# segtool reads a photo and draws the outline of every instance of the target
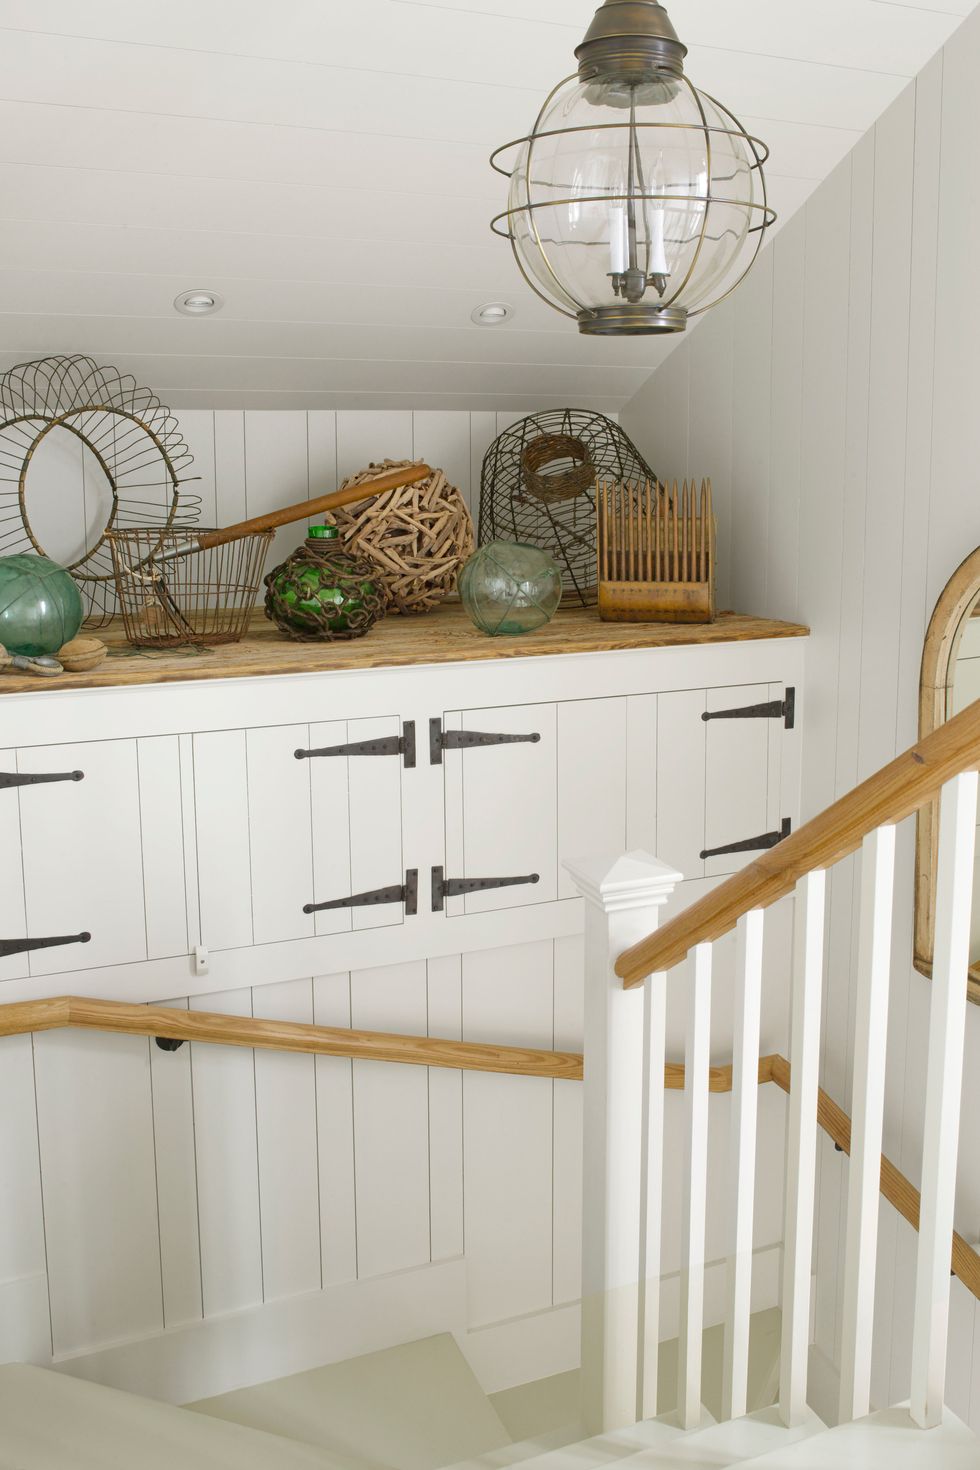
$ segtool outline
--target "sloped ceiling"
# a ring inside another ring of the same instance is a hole
[[[661,341],[589,340],[535,299],[518,275],[506,244],[488,233],[488,220],[502,205],[502,181],[487,166],[490,149],[527,129],[546,90],[573,68],[572,52],[595,9],[592,0],[130,0],[0,0],[0,368],[51,352],[85,352],[118,365],[180,406],[517,408],[582,403],[615,412],[668,350]],[[946,39],[976,0],[673,0],[671,17],[689,48],[688,71],[695,83],[720,96],[773,150],[768,176],[774,206],[785,221]],[[189,319],[174,312],[173,297],[197,286],[216,290],[227,303],[213,318]],[[474,306],[503,299],[515,307],[513,319],[496,329],[470,323]]]

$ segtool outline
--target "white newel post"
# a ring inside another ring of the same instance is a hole
[[[626,989],[613,968],[619,953],[658,928],[659,913],[683,875],[641,850],[614,858],[564,863],[585,899],[585,945],[582,1332],[581,1355],[583,1416],[587,1432],[598,1433],[637,1422],[642,1409],[638,1407],[639,1326],[643,1109],[644,987]],[[662,1092],[663,1079],[650,1079]]]

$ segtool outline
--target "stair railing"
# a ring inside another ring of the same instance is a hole
[[[869,1413],[895,857],[895,824],[940,797],[935,956],[931,993],[911,1373],[911,1416],[922,1428],[939,1424],[943,1408],[953,1226],[980,756],[980,706],[978,701],[659,929],[658,914],[682,876],[646,853],[567,865],[586,901],[586,948],[582,1370],[586,1425],[598,1433],[657,1413],[664,1124],[667,972],[694,951],[686,1020],[677,1413],[685,1428],[700,1422],[708,1143],[707,1118],[713,945],[734,928],[736,946],[724,1374],[724,1414],[738,1418],[747,1408],[764,910],[782,897],[795,894],[784,1224],[779,1412],[787,1426],[805,1418],[818,1117],[821,1014],[827,869],[862,848],[853,1095],[842,1320],[840,1418],[845,1422]]]

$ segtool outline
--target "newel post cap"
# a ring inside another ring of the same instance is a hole
[[[641,849],[614,856],[600,855],[580,860],[574,859],[566,860],[563,865],[584,897],[607,914],[666,903],[683,876],[680,872]]]

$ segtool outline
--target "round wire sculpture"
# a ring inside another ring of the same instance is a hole
[[[543,411],[520,420],[500,434],[487,451],[482,466],[479,540],[481,545],[498,539],[534,545],[551,553],[562,570],[564,601],[592,605],[597,597],[595,486],[597,478],[606,481],[656,480],[656,476],[624,431],[606,416],[596,412],[568,409]]]
[[[139,386],[134,378],[84,356],[51,357],[16,366],[0,377],[0,555],[35,551],[63,564],[79,586],[90,627],[106,623],[115,611],[115,585],[108,533],[145,527],[169,533],[197,521],[201,499],[183,492],[192,460],[175,418],[150,389]],[[47,495],[28,489],[29,478],[40,486],[42,464],[47,468]]]
[[[390,599],[389,612],[413,613],[429,611],[455,590],[458,571],[473,551],[475,542],[472,518],[461,492],[448,481],[443,471],[437,468],[424,480],[394,489],[329,513],[346,545],[372,561]],[[413,461],[384,459],[343,480],[342,490],[378,477],[382,473],[410,465]]]

